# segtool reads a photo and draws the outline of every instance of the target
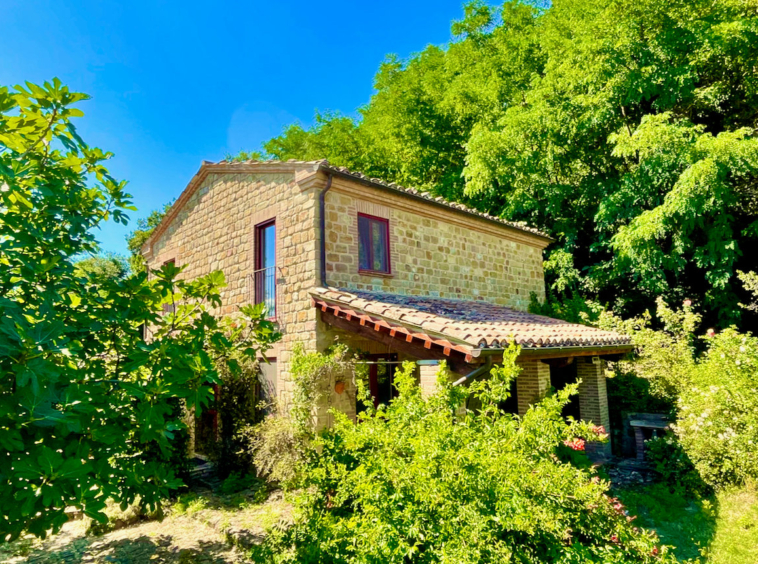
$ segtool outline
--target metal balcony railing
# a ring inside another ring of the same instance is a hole
[[[256,304],[260,303],[264,303],[267,313],[268,318],[276,318],[276,266],[260,269],[253,272],[253,279],[255,296],[254,297]]]

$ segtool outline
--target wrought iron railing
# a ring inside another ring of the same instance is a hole
[[[276,267],[269,267],[253,271],[254,296],[255,304],[264,303],[267,313],[268,318],[276,318]]]

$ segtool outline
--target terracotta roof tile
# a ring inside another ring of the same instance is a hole
[[[616,333],[535,314],[519,311],[509,307],[491,304],[481,301],[468,301],[329,288],[316,288],[310,293],[322,302],[337,304],[343,309],[350,309],[359,314],[368,314],[373,319],[379,315],[397,330],[399,325],[404,326],[410,333],[420,330],[431,335],[439,342],[447,342],[472,348],[505,348],[513,341],[524,348],[629,346],[630,338]]]

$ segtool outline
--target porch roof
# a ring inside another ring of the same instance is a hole
[[[368,327],[408,343],[416,342],[428,350],[433,348],[446,356],[463,355],[468,363],[476,357],[501,351],[514,342],[522,347],[522,353],[537,353],[533,356],[551,356],[558,351],[565,356],[587,355],[591,350],[594,354],[615,354],[628,351],[632,348],[629,337],[613,332],[551,318],[481,301],[470,301],[318,287],[311,291],[314,306],[331,315],[362,328]]]

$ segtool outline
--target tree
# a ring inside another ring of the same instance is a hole
[[[496,9],[476,1],[466,6],[464,19],[453,24],[454,39],[446,48],[431,46],[403,61],[390,56],[381,66],[375,80],[376,93],[354,121],[340,116],[322,116],[313,128],[292,127],[263,147],[275,158],[322,158],[401,184],[418,187],[513,220],[523,220],[546,231],[558,240],[548,251],[546,271],[553,296],[592,298],[630,316],[652,308],[659,296],[674,304],[689,297],[706,306],[704,324],[725,326],[740,321],[753,327],[758,319],[737,305],[746,295],[735,279],[737,270],[754,271],[758,267],[754,253],[746,252],[755,241],[758,164],[758,72],[752,62],[758,55],[758,9],[745,1],[564,0],[551,3],[511,1]]]
[[[105,254],[99,254],[74,262],[75,270],[77,276],[88,277],[95,281],[107,279],[121,279],[126,277],[129,273],[129,264],[126,259],[121,256],[110,253]]]
[[[451,386],[449,376],[442,369],[436,393],[424,399],[414,376],[414,364],[408,363],[394,376],[399,395],[387,406],[375,410],[370,400],[358,423],[335,411],[335,426],[321,434],[310,454],[297,503],[296,520],[289,530],[268,540],[268,560],[275,562],[499,563],[504,562],[673,562],[666,549],[657,547],[655,534],[634,528],[621,505],[607,495],[608,483],[600,480],[588,464],[579,468],[568,460],[579,457],[585,439],[596,439],[601,429],[563,419],[560,412],[577,385],[548,397],[519,418],[497,407],[506,399],[518,369],[514,362],[520,350],[513,346],[489,378],[473,383],[470,389]],[[476,412],[459,409],[469,391],[481,406]]]
[[[135,230],[131,232],[127,238],[127,246],[130,253],[129,262],[129,266],[132,272],[141,272],[145,270],[146,266],[144,259],[141,253],[141,248],[165,216],[173,204],[173,201],[164,205],[162,209],[158,210],[154,210],[146,217],[137,220],[137,226]]]
[[[183,428],[173,415],[178,402],[201,409],[211,394],[210,384],[217,383],[219,366],[237,369],[232,352],[238,349],[252,356],[278,337],[261,308],[243,307],[236,328],[217,320],[209,310],[220,305],[219,288],[224,285],[223,273],[215,272],[195,281],[178,280],[180,269],[168,264],[149,279],[144,271],[131,276],[92,277],[73,261],[98,250],[93,231],[106,219],[126,223],[125,211],[132,209],[124,183],[112,178],[103,164],[111,155],[88,145],[80,137],[71,119],[84,115],[74,105],[88,97],[71,91],[55,78],[52,84],[0,87],[0,341],[0,541],[15,538],[25,530],[42,537],[49,529],[58,530],[67,520],[64,510],[72,506],[103,522],[105,502],[109,497],[124,505],[140,496],[142,504],[154,509],[179,483],[168,464],[174,434]],[[143,339],[145,327],[149,328],[149,340]]]

